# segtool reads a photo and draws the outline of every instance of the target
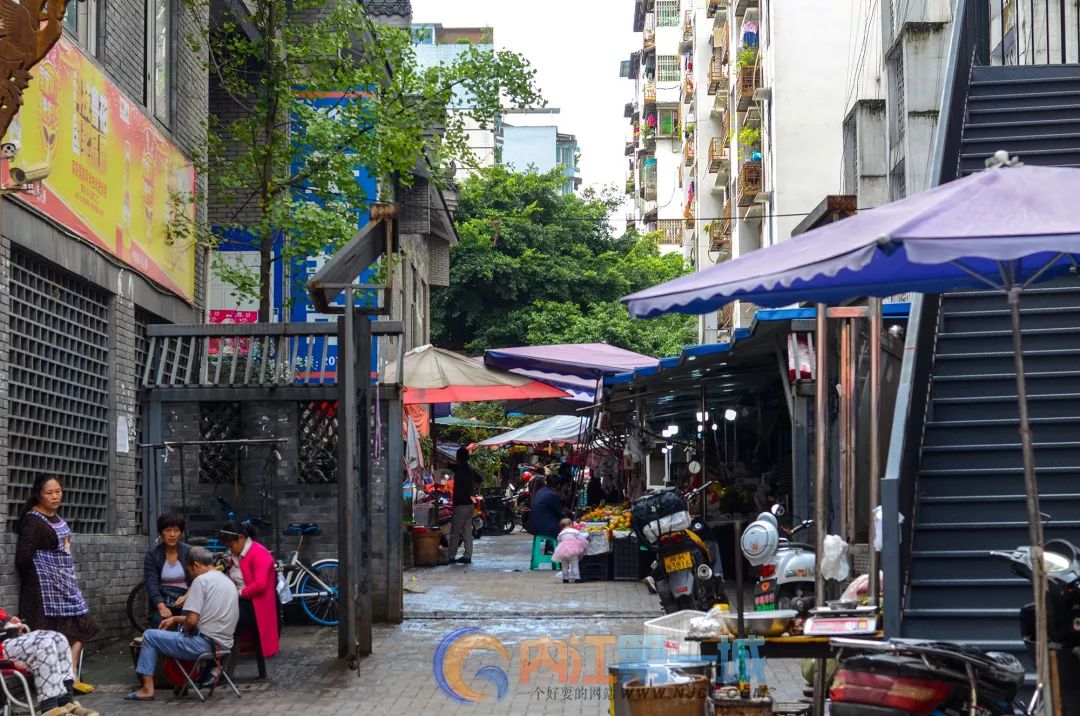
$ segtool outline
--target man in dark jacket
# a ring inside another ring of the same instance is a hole
[[[453,499],[453,511],[451,533],[449,537],[449,552],[451,560],[463,564],[471,564],[473,547],[472,518],[474,508],[472,499],[475,492],[475,485],[479,480],[477,475],[468,463],[469,457],[468,449],[463,446],[457,450],[457,464],[450,467],[454,474]],[[456,559],[458,547],[464,542],[464,556]]]
[[[554,538],[558,536],[560,522],[564,516],[563,504],[557,492],[548,486],[545,477],[539,476],[532,481],[530,488],[532,492],[531,511],[528,523],[528,531],[534,535]]]

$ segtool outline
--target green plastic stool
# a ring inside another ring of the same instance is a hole
[[[542,536],[536,535],[533,540],[532,553],[530,568],[531,571],[537,571],[545,564],[550,564],[552,569],[556,570],[560,568],[558,564],[552,560],[551,555],[545,554],[545,547],[547,543],[551,543],[553,549],[557,542],[556,538],[547,536]]]

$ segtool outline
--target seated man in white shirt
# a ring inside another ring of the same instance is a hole
[[[193,660],[206,653],[231,649],[239,614],[237,590],[230,578],[216,570],[212,554],[203,547],[192,547],[188,560],[194,578],[183,603],[184,615],[164,619],[157,629],[144,631],[137,669],[142,685],[140,689],[130,692],[124,699],[135,701],[147,701],[155,699],[154,678],[159,653],[182,660]],[[176,625],[181,625],[177,631],[167,631]]]

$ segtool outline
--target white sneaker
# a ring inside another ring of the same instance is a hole
[[[651,575],[645,577],[643,581],[646,585],[650,593],[656,594],[657,592],[655,581]]]

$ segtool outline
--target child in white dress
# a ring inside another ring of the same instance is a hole
[[[563,582],[568,584],[571,580],[577,583],[581,583],[580,568],[580,559],[585,553],[588,543],[588,535],[575,528],[570,519],[563,519],[560,523],[560,531],[557,537],[558,543],[554,551],[552,559],[562,565]]]

